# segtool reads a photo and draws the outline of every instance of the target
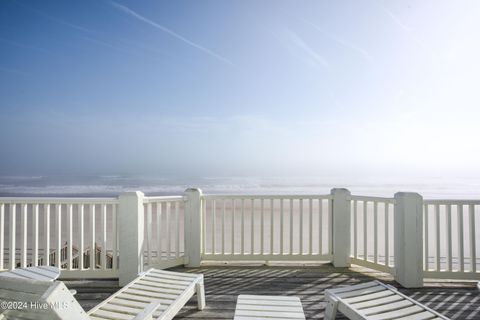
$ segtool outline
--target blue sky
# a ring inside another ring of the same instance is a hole
[[[480,48],[480,3],[476,1],[199,1],[46,1],[6,0],[0,2],[0,175],[63,174],[150,174],[176,176],[379,174],[480,175],[479,120],[480,113],[479,64]]]

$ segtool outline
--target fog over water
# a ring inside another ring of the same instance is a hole
[[[108,176],[5,176],[0,177],[0,196],[85,196],[89,197],[98,196],[116,196],[123,192],[137,190],[141,191],[148,195],[177,195],[182,193],[186,188],[193,187],[201,188],[204,193],[211,194],[325,194],[330,192],[331,188],[348,188],[353,194],[379,196],[393,196],[394,192],[403,191],[418,192],[426,198],[464,198],[473,199],[480,198],[480,180],[473,178],[442,178],[438,177],[422,178],[390,177],[350,177],[328,176],[294,177],[211,177],[189,178],[166,178],[151,176],[132,176],[110,175]]]

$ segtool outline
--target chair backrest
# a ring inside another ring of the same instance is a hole
[[[3,304],[0,310],[0,319],[41,319],[64,320],[70,319],[75,320],[85,320],[90,319],[71,293],[63,283],[59,281],[44,281],[6,277],[0,277],[0,300]]]

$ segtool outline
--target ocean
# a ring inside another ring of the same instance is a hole
[[[299,177],[216,177],[174,178],[168,177],[116,175],[98,175],[94,176],[0,176],[0,197],[7,197],[27,196],[32,197],[48,196],[65,197],[111,197],[127,191],[141,191],[150,196],[155,195],[181,195],[186,188],[193,187],[200,188],[206,194],[328,194],[332,188],[346,188],[356,195],[380,196],[391,197],[397,192],[401,191],[418,192],[425,198],[434,199],[480,199],[480,179],[464,178],[424,177],[420,178],[396,177],[372,177],[368,176],[358,177],[323,176]]]

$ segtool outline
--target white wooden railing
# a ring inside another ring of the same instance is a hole
[[[237,260],[260,260],[265,261],[272,260],[276,261],[283,260],[297,261],[316,260],[332,260],[332,238],[331,195],[305,195],[300,196],[256,195],[206,195],[202,197],[204,231],[203,236],[203,259],[224,261]]]
[[[62,277],[117,277],[117,236],[116,221],[117,199],[113,198],[10,198],[0,200],[0,270],[10,270],[21,267],[44,265],[56,266],[62,269]]]
[[[395,200],[390,198],[359,196],[351,196],[351,218],[352,224],[351,236],[352,243],[351,258],[351,262],[355,264],[374,268],[378,270],[392,273],[394,266],[393,241],[394,237],[394,225],[393,212]]]
[[[424,270],[427,277],[439,278],[480,279],[479,271],[480,267],[479,251],[480,247],[480,200],[425,200],[423,214],[424,224]]]
[[[145,197],[143,202],[145,213],[145,244],[144,249],[146,265],[165,268],[167,267],[184,263],[184,196],[170,196],[168,197]]]
[[[116,198],[0,198],[0,271],[39,265],[55,265],[62,269],[62,278],[92,278],[119,277],[121,285],[126,283],[147,266],[165,268],[177,265],[200,266],[202,262],[277,261],[331,261],[337,268],[355,264],[390,273],[405,287],[422,286],[424,278],[480,279],[480,200],[423,200],[420,195],[413,193],[398,193],[392,198],[351,195],[347,189],[333,189],[328,195],[203,195],[199,189],[187,189],[183,196],[146,197],[140,192],[125,193]]]

